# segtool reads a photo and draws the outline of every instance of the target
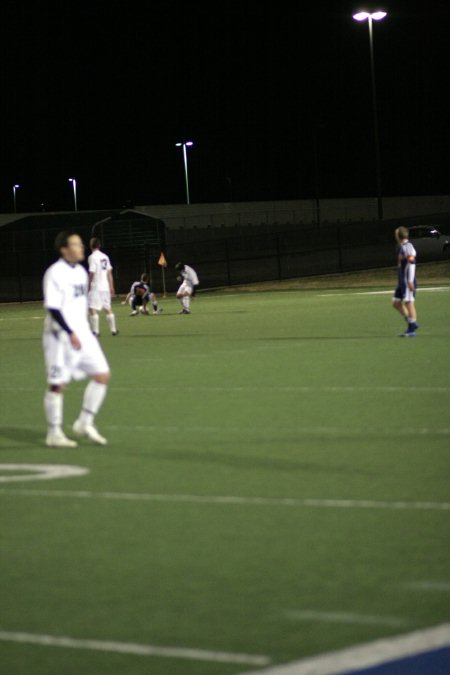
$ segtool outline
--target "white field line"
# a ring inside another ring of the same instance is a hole
[[[172,647],[162,647],[151,645],[84,639],[79,639],[63,636],[42,635],[29,633],[0,631],[0,641],[33,644],[50,647],[57,647],[108,652],[137,655],[206,661],[229,663],[240,663],[258,666],[268,665],[272,660],[267,656],[220,652],[196,649]]]
[[[350,295],[358,295],[362,296],[371,295],[393,295],[393,289],[389,290],[377,291],[361,291],[351,292],[353,291],[338,293],[327,293],[319,294],[320,297],[330,297]],[[450,291],[450,286],[443,286],[439,287],[424,287],[419,289],[419,293],[426,292],[435,292]]]
[[[0,463],[0,482],[17,482],[35,480],[48,480],[85,475],[89,473],[89,469],[84,467],[64,465],[30,464],[18,464]],[[1,475],[2,472],[23,472],[25,471],[32,473],[19,473],[16,475]]]
[[[23,317],[2,317],[1,316],[0,321],[17,321],[24,320],[26,321],[31,320],[40,320],[44,321],[45,317],[45,313],[41,316],[35,316],[27,317],[29,316]]]
[[[352,436],[356,437],[361,435],[366,436],[370,435],[385,436],[445,436],[450,435],[450,428],[392,428],[362,427],[358,428],[352,427],[289,427],[285,426],[278,428],[273,426],[267,427],[240,427],[218,426],[184,426],[113,425],[107,425],[103,428],[113,431],[125,430],[132,432],[154,433],[160,431],[179,434],[186,433],[211,433],[215,434],[220,432],[233,433],[264,433],[267,437],[284,433],[299,435],[311,435]]]
[[[44,497],[86,499],[99,499],[127,501],[139,501],[171,503],[213,504],[224,505],[300,507],[310,508],[400,510],[439,511],[450,511],[450,502],[394,501],[360,500],[341,499],[283,498],[203,495],[108,492],[57,490],[0,489],[0,495],[9,495],[29,497]]]
[[[219,433],[236,434],[250,433],[259,437],[262,433],[267,439],[275,435],[282,440],[282,434],[294,435],[298,438],[302,435],[310,435],[354,437],[362,436],[367,437],[373,435],[380,437],[429,436],[450,436],[450,427],[422,427],[418,428],[410,427],[340,427],[310,426],[306,427],[285,425],[278,427],[273,425],[266,427],[261,425],[244,427],[240,427],[221,425],[193,425],[189,426],[185,425],[180,426],[174,425],[134,425],[122,424],[120,425],[105,425],[103,428],[112,432],[123,431],[134,433],[154,433],[158,432],[180,434],[192,433],[215,434]],[[40,430],[36,427],[22,426],[21,430]]]
[[[409,590],[421,591],[428,592],[438,592],[440,593],[445,592],[450,593],[450,582],[429,581],[425,580],[426,581],[419,581],[407,583],[402,586]]]
[[[405,626],[407,623],[403,618],[388,616],[366,615],[347,612],[337,612],[309,610],[286,610],[285,615],[288,619],[311,622],[339,623],[350,624],[379,625],[383,625],[395,627]]]
[[[130,386],[112,386],[111,390],[115,392],[161,392],[165,391],[176,392],[236,393],[253,393],[262,392],[310,394],[319,393],[330,393],[334,394],[349,393],[419,393],[450,393],[450,387],[446,386],[323,386],[313,386],[291,385],[279,386],[275,385],[247,386],[201,385],[150,385],[143,385]],[[42,392],[46,387],[32,386],[1,386],[0,391],[23,392]]]
[[[363,668],[368,668],[380,665],[386,662],[417,655],[431,650],[445,648],[450,646],[450,623],[431,628],[412,632],[408,634],[379,640],[344,649],[282,665],[270,667],[263,670],[241,673],[240,675],[301,675],[340,675],[355,672]]]

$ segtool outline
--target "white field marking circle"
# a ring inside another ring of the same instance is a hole
[[[307,658],[277,666],[273,666],[263,670],[253,671],[238,674],[242,675],[340,675],[384,664],[387,662],[409,657],[450,646],[450,624],[446,623],[435,627],[361,644],[345,649]]]
[[[2,464],[0,466],[0,483],[40,480],[49,480],[69,477],[80,476],[89,473],[89,469],[84,467],[65,465],[31,464]],[[3,472],[20,472],[15,475],[1,475]],[[24,474],[22,471],[33,472]]]
[[[42,497],[108,500],[146,502],[205,504],[219,505],[292,507],[303,508],[360,509],[383,509],[401,511],[405,510],[450,511],[450,502],[434,502],[392,501],[334,499],[254,497],[217,495],[162,494],[150,493],[96,492],[88,491],[54,490],[0,489],[0,495],[10,495],[28,497]]]
[[[195,660],[228,663],[239,663],[257,666],[267,666],[272,661],[268,656],[210,651],[192,648],[164,647],[152,645],[95,640],[91,639],[77,639],[66,636],[41,635],[29,633],[0,631],[0,641],[33,644],[49,647],[57,647],[100,651],[127,654]]]

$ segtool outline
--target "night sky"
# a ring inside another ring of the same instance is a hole
[[[353,11],[362,7],[383,8],[389,15],[382,21],[374,23],[374,44],[383,190],[383,195],[448,194],[450,182],[450,39],[450,3],[446,0],[403,0],[367,5],[344,1],[263,3],[252,1],[210,3],[152,0],[142,7],[135,0],[37,2],[32,5],[3,0],[0,7],[1,65],[0,212],[13,211],[12,186],[18,182],[17,211],[61,210],[73,209],[73,192],[68,177],[77,177],[78,209],[118,208],[127,205],[184,203],[185,191],[182,151],[174,146],[177,141],[194,140],[188,156],[191,203],[364,196],[376,194],[368,25],[351,20]]]

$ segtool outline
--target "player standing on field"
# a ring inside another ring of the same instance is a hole
[[[92,253],[88,258],[89,282],[88,304],[89,308],[90,322],[94,335],[99,336],[100,332],[99,327],[99,316],[98,312],[103,309],[106,313],[106,318],[112,335],[115,336],[119,333],[116,328],[115,316],[111,309],[111,298],[115,296],[114,283],[112,273],[112,268],[109,257],[105,253],[100,250],[101,242],[97,237],[90,240],[90,246]]]
[[[409,230],[405,227],[400,227],[395,230],[395,237],[399,246],[398,251],[398,285],[394,293],[393,301],[393,306],[405,319],[408,325],[407,330],[399,336],[403,337],[415,337],[418,328],[415,301],[416,285],[416,251],[414,247],[408,239],[409,235]]]
[[[85,390],[80,413],[73,426],[74,434],[86,437],[93,442],[104,446],[108,442],[101,436],[94,425],[94,419],[104,400],[110,375],[109,366],[98,341],[92,333],[88,319],[87,295],[88,291],[88,275],[83,266],[79,264],[84,258],[84,244],[77,233],[61,232],[56,238],[55,247],[60,256],[59,260],[48,268],[43,279],[44,306],[48,312],[44,323],[43,346],[49,387],[44,398],[44,407],[48,425],[46,445],[50,447],[76,447],[78,443],[66,437],[62,429],[63,421],[63,387],[72,380],[82,379],[87,376],[91,378]]]
[[[176,278],[182,282],[176,294],[177,299],[179,300],[182,306],[182,310],[178,314],[191,314],[190,305],[191,297],[195,296],[197,287],[199,284],[199,280],[197,274],[193,268],[180,262],[175,265],[175,269],[181,274]]]

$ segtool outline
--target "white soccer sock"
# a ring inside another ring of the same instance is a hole
[[[63,394],[51,391],[46,391],[44,398],[44,408],[48,425],[48,430],[57,433],[62,431],[63,411]]]
[[[78,418],[83,425],[91,425],[103,402],[107,391],[107,385],[91,380],[87,386],[84,393],[82,405],[82,409]]]
[[[107,314],[106,317],[111,332],[116,332],[115,314]]]
[[[190,306],[190,297],[191,296],[187,295],[183,297],[183,307],[188,310],[189,310]]]
[[[97,334],[99,333],[99,318],[98,314],[94,314],[96,315],[90,315],[90,322],[92,331]]]

